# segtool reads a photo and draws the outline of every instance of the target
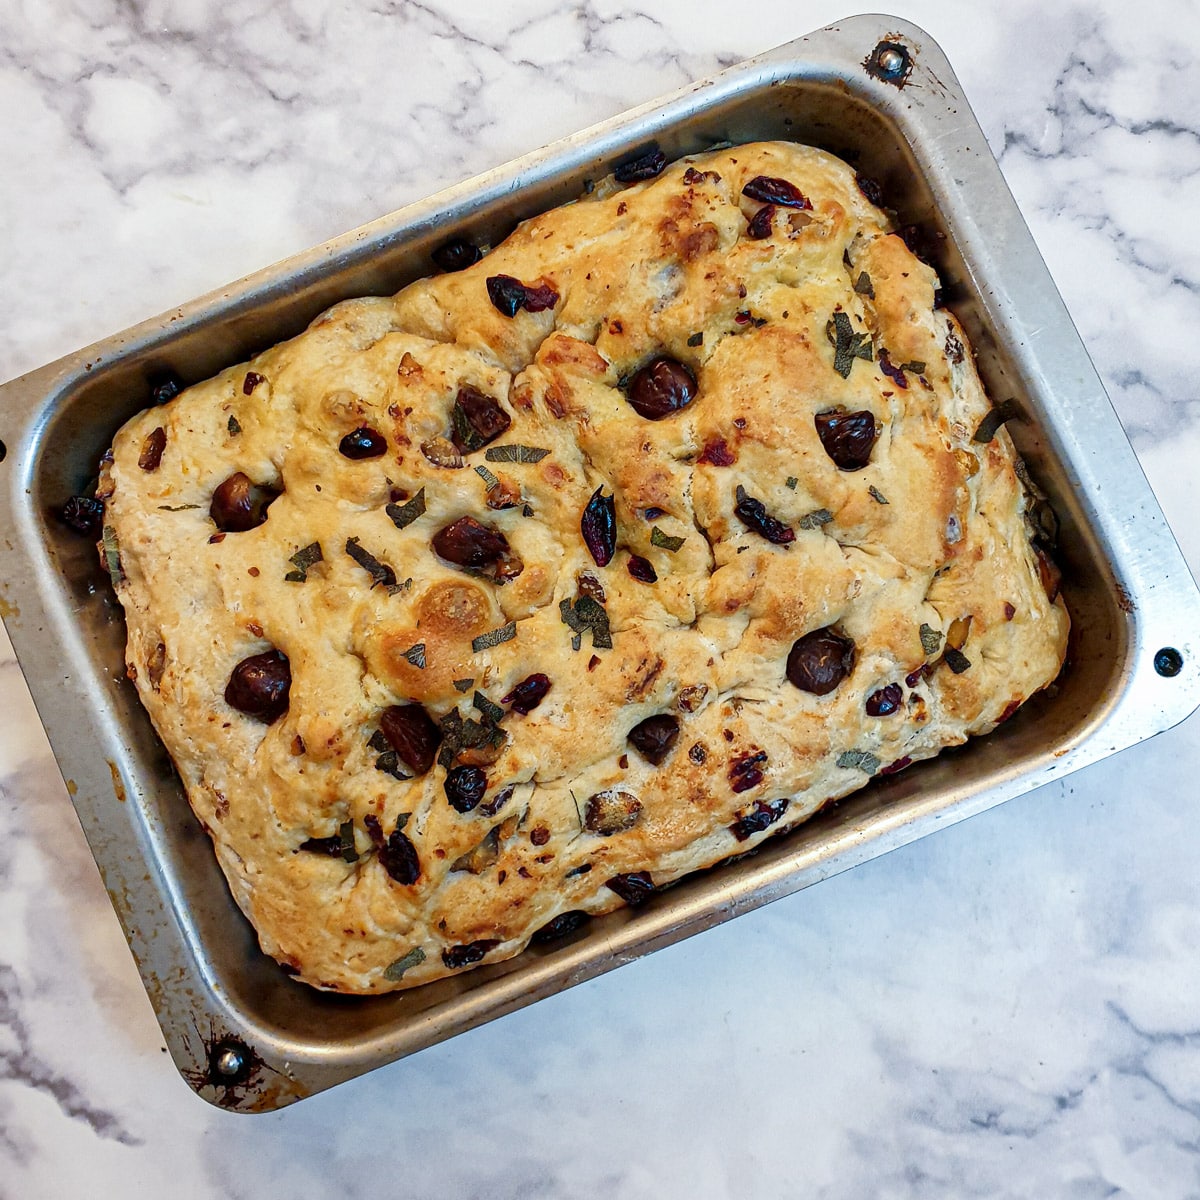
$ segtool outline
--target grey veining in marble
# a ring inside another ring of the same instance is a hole
[[[1200,1196],[1200,876],[1195,872],[1200,726],[1195,719],[1149,743],[971,821],[550,1000],[270,1117],[229,1117],[196,1101],[176,1075],[6,642],[0,655],[0,1200],[69,1196],[247,1196],[646,1197],[1177,1197]],[[0,12],[0,377],[12,376],[463,177],[845,14],[844,3],[735,7],[712,0],[462,3],[167,0],[9,0]],[[955,67],[1193,567],[1200,563],[1194,480],[1200,467],[1200,225],[1200,4],[897,2],[892,7],[936,36]]]

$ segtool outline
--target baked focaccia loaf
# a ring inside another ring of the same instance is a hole
[[[322,989],[374,994],[516,955],[540,929],[558,933],[793,826],[870,779],[991,729],[1060,671],[1069,621],[1048,564],[1030,541],[1013,445],[992,418],[960,325],[935,303],[935,273],[912,254],[842,161],[802,145],[769,143],[734,147],[662,167],[649,160],[629,187],[610,179],[581,200],[526,222],[482,259],[465,243],[443,249],[444,272],[389,297],[348,300],[319,317],[304,334],[136,416],[118,434],[100,486],[107,503],[104,551],[128,620],[128,669],[264,949],[300,979]]]

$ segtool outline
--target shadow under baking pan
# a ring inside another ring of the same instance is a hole
[[[180,1072],[203,1098],[239,1112],[274,1109],[582,981],[1028,790],[1175,724],[1200,704],[1197,591],[1073,327],[944,56],[925,33],[890,17],[859,17],[840,23],[453,188],[5,385],[0,413],[0,607],[96,859]],[[775,137],[829,149],[877,183],[901,225],[915,225],[943,281],[945,301],[966,327],[990,396],[1016,415],[1006,426],[1049,505],[1073,628],[1068,665],[1059,681],[991,735],[863,789],[754,853],[689,877],[634,910],[622,910],[513,959],[400,994],[364,1000],[319,993],[297,984],[263,954],[232,898],[170,762],[124,673],[125,623],[90,542],[67,529],[59,517],[65,499],[85,488],[118,427],[149,402],[164,371],[194,383],[298,333],[330,304],[354,296],[391,293],[431,270],[431,251],[455,234],[494,246],[522,219],[574,198],[621,160],[656,143],[670,160],[714,146]]]

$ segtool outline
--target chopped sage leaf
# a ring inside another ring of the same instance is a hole
[[[794,491],[798,484],[798,478],[794,476],[789,476],[786,480],[786,485],[789,489]]]
[[[103,525],[102,530],[102,547],[105,564],[114,586],[124,581],[126,577],[120,558],[119,543],[115,529],[109,525]]]
[[[419,947],[415,947],[403,956],[392,962],[383,972],[385,979],[394,982],[399,981],[407,971],[425,961],[426,955],[423,949]]]
[[[845,378],[849,377],[855,358],[871,362],[873,357],[869,334],[854,332],[849,315],[842,310],[834,313],[826,328],[827,337],[835,349],[834,369]]]
[[[656,524],[651,531],[651,544],[657,547],[665,549],[672,553],[677,552],[685,542],[686,538],[667,535]]]
[[[526,518],[534,516],[534,510],[530,504],[527,503],[523,505],[522,514]]]
[[[397,584],[395,573],[391,567],[381,562],[359,545],[359,538],[349,538],[345,546],[345,552],[372,577],[372,588],[383,585],[391,596],[401,590],[403,585]]]
[[[380,728],[374,731],[368,742],[368,747],[373,750],[379,753],[384,753],[390,749],[390,744]]]
[[[947,646],[944,652],[944,660],[953,673],[960,674],[970,668],[971,662],[960,650]]]
[[[1003,424],[1019,415],[1015,405],[1012,401],[1005,401],[999,405],[993,408],[987,413],[976,430],[972,439],[975,443],[986,444],[992,441],[996,433]]]
[[[869,485],[868,490],[871,497],[878,503],[884,505],[890,504],[883,494],[873,485]]]
[[[806,530],[819,528],[834,521],[833,514],[827,509],[822,508],[809,513],[802,517],[799,522],[799,527]]]
[[[475,471],[484,481],[489,492],[499,486],[499,479],[485,466],[481,464],[475,467]]]
[[[867,751],[852,749],[842,753],[837,760],[837,767],[845,769],[859,769],[870,775],[874,775],[878,770],[881,764],[879,759],[873,754]]]
[[[485,458],[491,462],[530,463],[538,463],[549,454],[549,449],[513,444],[490,447],[485,451]]]
[[[423,670],[426,666],[426,648],[425,643],[419,643],[402,653],[409,663]]]
[[[942,642],[943,634],[929,625],[924,623],[920,626],[919,633],[922,646],[926,655],[932,655],[938,652]]]
[[[899,370],[919,375],[923,374],[926,369],[926,362],[919,360],[914,360],[900,364]]]
[[[201,506],[194,504],[184,504],[180,505],[158,505],[157,508],[162,511],[175,512],[198,509]]]
[[[376,769],[391,776],[399,781],[409,780],[411,776],[405,772],[401,765],[398,753],[394,750],[388,749],[377,757],[375,765]]]
[[[355,845],[353,821],[347,820],[340,825],[339,830],[340,850],[341,856],[345,862],[352,863],[358,860],[359,856]]]
[[[607,613],[603,606],[592,597],[584,595],[578,598],[574,603],[567,599],[560,600],[560,614],[562,621],[570,627],[574,634],[572,648],[579,651],[582,641],[582,633],[591,630],[593,648],[611,649],[612,645],[611,631]]]
[[[464,694],[471,689],[475,682],[474,678],[466,678],[453,681],[453,686],[460,694]]]
[[[703,342],[703,332],[696,332],[689,336],[687,340],[687,345],[690,347],[695,347],[700,346]]]
[[[319,542],[314,542],[298,551],[288,559],[294,565],[295,570],[287,572],[284,577],[285,581],[298,582],[307,582],[308,570],[317,563],[323,561],[323,553]]]
[[[397,529],[403,529],[426,512],[425,490],[423,486],[414,497],[402,505],[391,503],[386,506],[385,512],[395,525]]]
[[[511,621],[504,626],[487,632],[473,639],[471,648],[475,652],[481,652],[513,639],[516,635],[516,621]]]
[[[485,719],[497,724],[504,718],[505,712],[499,705],[493,702],[476,689],[473,699],[473,705]]]
[[[479,748],[486,745],[496,746],[503,744],[505,736],[490,720],[483,723],[470,719],[464,719],[456,707],[438,722],[442,733],[442,743],[437,762],[448,770],[462,750]]]
[[[865,271],[861,271],[854,284],[854,291],[858,294],[863,295],[870,299],[875,299],[875,294],[872,282],[869,274]]]
[[[228,433],[232,436],[240,435],[242,431],[240,424],[235,416],[230,415],[227,425]]]

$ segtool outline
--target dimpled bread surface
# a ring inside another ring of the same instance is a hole
[[[264,950],[304,983],[341,992],[379,994],[517,955],[552,920],[557,930],[752,847],[887,771],[989,731],[1060,671],[1069,621],[1026,530],[1026,497],[1006,431],[973,441],[990,408],[956,319],[934,305],[935,273],[911,253],[844,163],[814,148],[779,142],[739,146],[683,160],[628,188],[609,180],[580,200],[525,222],[474,266],[415,282],[394,297],[346,300],[316,319],[305,333],[137,415],[119,432],[102,476],[108,557],[128,623],[128,670]],[[285,655],[292,675],[284,713],[268,723],[227,703],[225,690],[239,662],[274,649]],[[661,419],[647,419],[628,402],[631,376],[660,354],[686,367],[697,381],[692,401]],[[819,629],[853,644],[848,674],[821,696],[788,680],[792,645]],[[502,533],[509,547],[504,574],[459,566],[434,552],[432,537],[466,515]],[[420,704],[443,738],[437,763],[416,776],[380,730],[385,711]],[[215,490],[237,471],[278,494],[254,529],[221,533],[209,513]],[[877,435],[862,469],[841,469],[818,433],[817,413],[871,412]],[[464,387],[492,398],[511,424],[485,446],[455,458],[452,411]],[[580,524],[596,490],[615,505],[616,553],[599,567]],[[554,294],[550,307],[507,315],[489,298],[487,280],[501,274]],[[487,775],[483,801],[462,813],[447,800],[447,769],[464,764]],[[678,734],[657,765],[628,736],[643,720],[667,715]],[[765,205],[742,191],[756,177],[787,181],[812,207],[780,204],[750,227]],[[347,434],[366,428],[387,441],[377,458],[351,459],[338,449]],[[504,699],[532,674],[546,675],[550,690],[525,714]],[[753,499],[793,540],[773,541],[736,511]],[[655,583],[630,574],[631,555],[650,563]]]

